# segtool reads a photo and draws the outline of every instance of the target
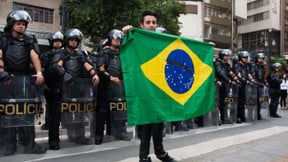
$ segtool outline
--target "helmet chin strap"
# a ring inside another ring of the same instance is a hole
[[[12,30],[20,37],[22,37],[24,34],[24,32],[19,32],[15,30]]]
[[[74,47],[69,45],[67,47],[73,50],[75,50],[77,47],[78,46]]]

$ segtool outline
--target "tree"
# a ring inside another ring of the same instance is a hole
[[[135,0],[131,1],[121,0],[66,0],[66,4],[65,4],[60,7],[67,7],[69,15],[67,23],[67,28],[79,28],[83,32],[86,37],[90,37],[92,42],[96,43],[106,36],[109,31],[114,28],[121,29],[125,25],[129,24],[135,26],[139,26],[139,18],[142,12],[147,9],[152,10],[158,13],[158,25],[166,28],[168,33],[179,35],[179,23],[178,18],[181,14],[185,14],[185,4],[180,3],[178,0]]]

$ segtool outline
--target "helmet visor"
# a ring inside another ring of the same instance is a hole
[[[21,11],[17,10],[17,11],[10,13],[10,17],[14,17],[12,18],[16,21],[26,21],[24,22],[28,23],[32,21],[32,19],[29,14],[25,11]]]

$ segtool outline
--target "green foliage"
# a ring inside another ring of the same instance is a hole
[[[284,56],[280,56],[282,57],[271,57],[271,64],[276,63],[277,62],[282,64],[282,69],[286,69],[284,68],[288,67],[287,64],[287,62]]]
[[[178,18],[180,14],[185,13],[185,5],[180,3],[178,0],[135,0],[131,1],[121,0],[67,0],[66,6],[60,6],[63,7],[67,6],[69,14],[67,25],[67,28],[79,28],[83,32],[86,37],[91,37],[91,41],[95,43],[99,42],[103,38],[105,38],[107,34],[111,29],[115,28],[120,29],[127,24],[135,26],[139,26],[139,21],[140,16],[144,10],[153,10],[158,13],[158,25],[166,28],[168,33],[179,35],[179,23]]]

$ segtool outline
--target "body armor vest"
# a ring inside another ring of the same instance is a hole
[[[251,69],[252,73],[255,73],[255,76],[254,76],[258,82],[264,82],[265,78],[264,76],[265,72],[264,69],[264,65],[254,64],[253,64],[251,68],[253,69]]]
[[[82,77],[83,71],[83,65],[80,61],[80,55],[78,54],[71,54],[67,52],[65,52],[65,58],[63,60],[63,66],[66,72],[70,73],[73,77]]]
[[[237,63],[236,65],[235,63],[234,70],[234,71],[237,76],[239,72],[241,74],[241,78],[243,79],[240,79],[242,83],[245,79],[245,81],[248,80],[249,69],[248,68],[247,64],[243,64]]]
[[[270,88],[276,89],[280,89],[280,85],[282,82],[281,78],[279,78],[275,71],[271,71],[269,74],[267,79],[270,86]]]
[[[6,51],[4,51],[4,55],[3,56],[5,67],[7,71],[7,72],[17,74],[28,74],[30,69],[29,67],[30,65],[31,60],[30,55],[30,48],[28,43],[22,40],[18,40],[12,39],[11,38],[7,40],[8,45],[7,43]]]
[[[230,80],[229,73],[229,72],[231,69],[230,65],[227,63],[222,62],[221,60],[217,59],[214,64],[215,68],[215,72],[216,70],[215,74],[216,78],[220,80],[221,81],[229,82],[228,81]]]
[[[119,77],[120,79],[124,78],[122,76],[122,71],[121,67],[120,60],[119,52],[111,50],[109,56],[110,54],[110,60],[107,70],[111,75],[115,77]]]

